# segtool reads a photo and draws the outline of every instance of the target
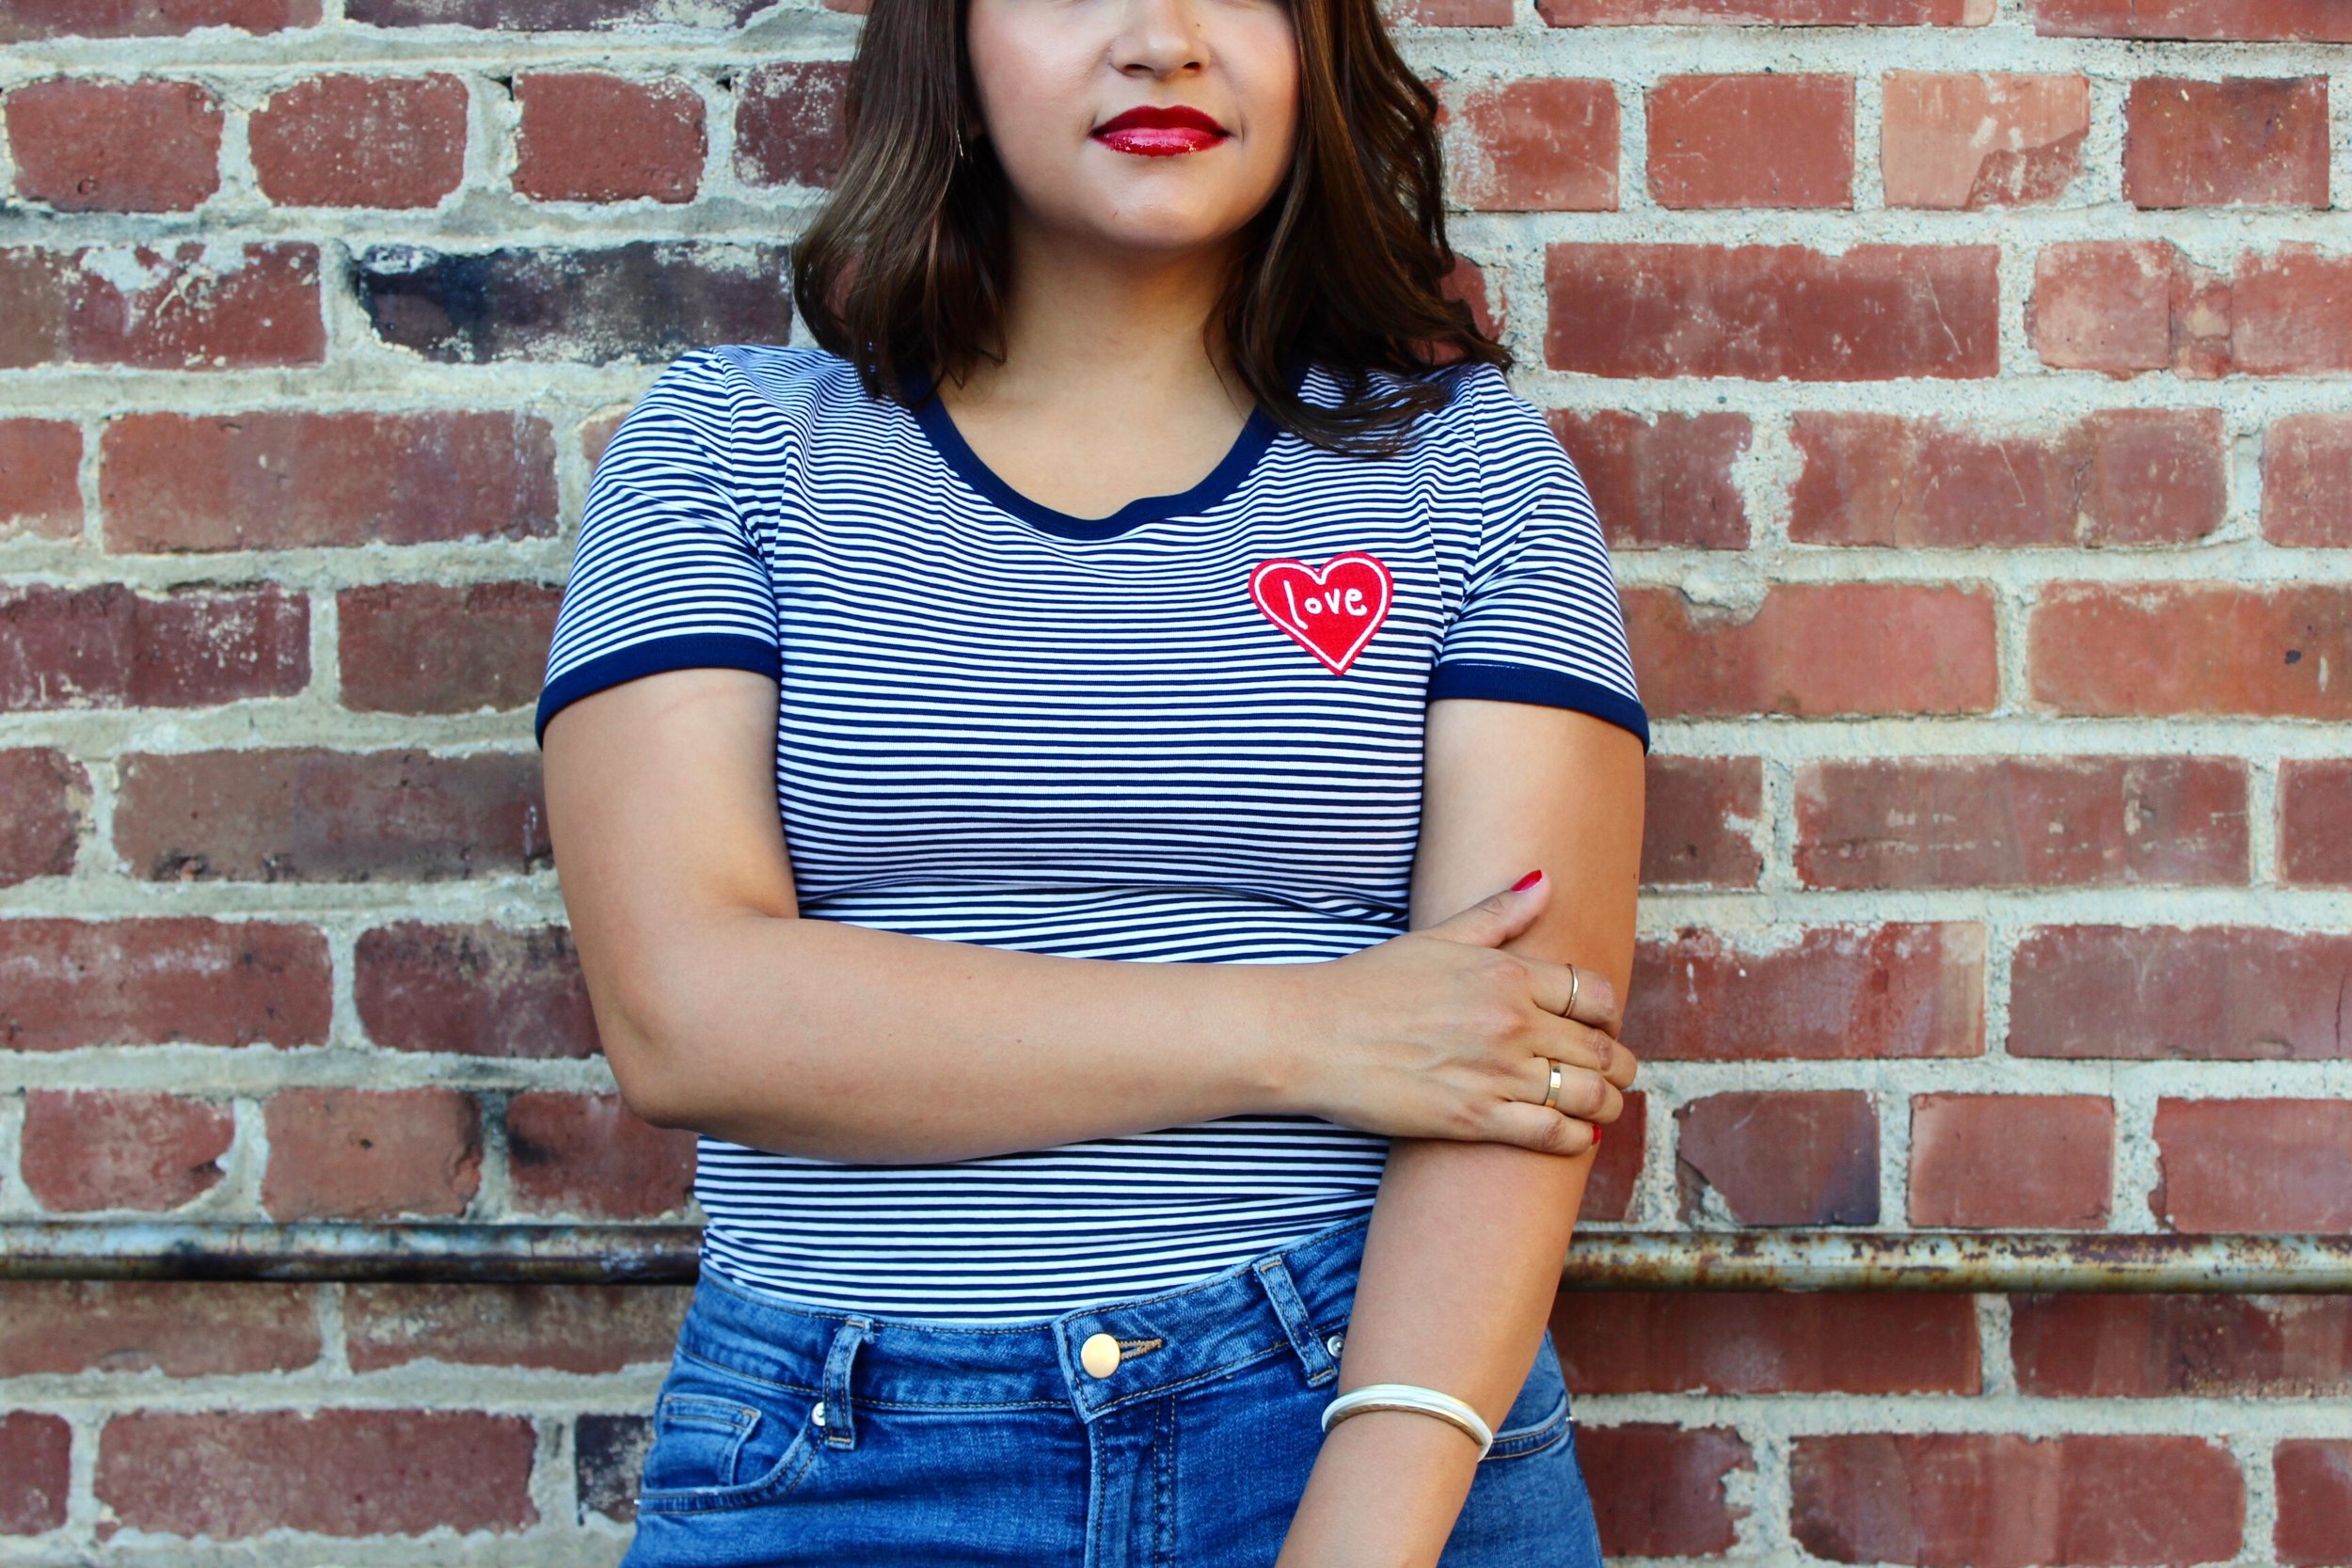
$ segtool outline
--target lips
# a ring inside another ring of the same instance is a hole
[[[1168,156],[1202,150],[1229,138],[1230,133],[1202,111],[1180,105],[1163,107],[1145,105],[1127,109],[1093,130],[1092,137],[1117,151],[1142,156]]]

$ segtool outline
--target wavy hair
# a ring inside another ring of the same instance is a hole
[[[1446,239],[1437,98],[1396,53],[1373,0],[1288,0],[1299,50],[1300,114],[1292,166],[1265,206],[1248,223],[1239,260],[1216,306],[1236,369],[1276,424],[1326,450],[1387,457],[1405,445],[1412,420],[1452,397],[1445,372],[1482,362],[1509,370],[1513,356],[1477,327],[1468,304],[1442,292],[1456,259]],[[986,138],[961,149],[958,126],[978,120],[964,38],[964,0],[872,0],[845,87],[846,166],[792,253],[795,307],[821,346],[855,365],[868,396],[900,401],[901,377],[928,378],[932,364],[961,380],[978,355],[1004,361],[1002,315],[1010,282],[1009,184]],[[1300,355],[1337,375],[1347,394],[1333,407],[1312,404],[1294,392],[1285,366]]]

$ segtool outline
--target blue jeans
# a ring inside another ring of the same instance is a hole
[[[815,1309],[703,1271],[660,1392],[641,1476],[636,1531],[621,1568],[744,1565],[905,1568],[1270,1568],[1315,1461],[1370,1219],[1362,1214],[1175,1291],[1078,1308],[1039,1323],[976,1325]],[[1477,1473],[1439,1568],[1591,1568],[1602,1561],[1557,1351],[1549,1333]],[[1081,1345],[1106,1332],[1123,1352],[1106,1377],[1084,1370]]]

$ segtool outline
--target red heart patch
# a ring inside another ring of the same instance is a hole
[[[1250,596],[1263,614],[1336,674],[1343,673],[1387,617],[1393,593],[1390,570],[1378,558],[1363,551],[1349,551],[1334,557],[1319,571],[1291,558],[1262,561],[1253,570],[1249,584]]]

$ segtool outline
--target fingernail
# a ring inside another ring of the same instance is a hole
[[[1511,891],[1522,891],[1532,886],[1543,877],[1541,868],[1528,873],[1513,885]]]
[[[1601,1141],[1603,1129],[1596,1124],[1594,1131],[1593,1147],[1597,1148]]]

